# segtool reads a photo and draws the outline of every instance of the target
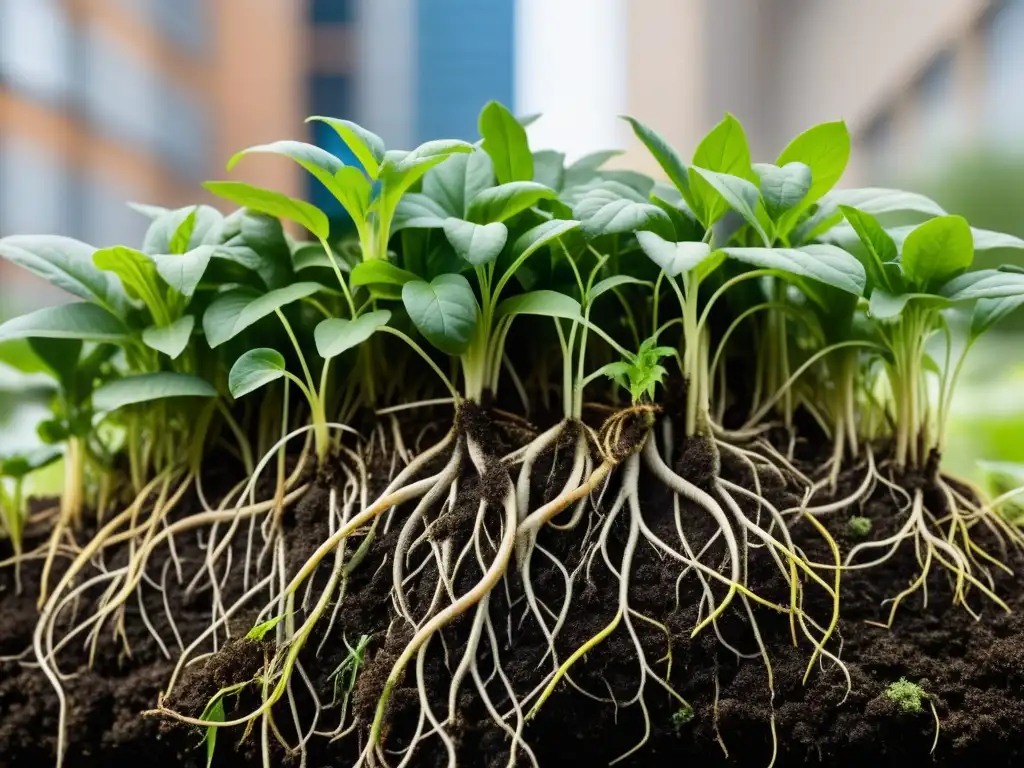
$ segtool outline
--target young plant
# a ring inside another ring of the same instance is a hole
[[[61,456],[61,452],[53,448],[45,448],[27,453],[0,458],[0,530],[11,542],[14,558],[16,593],[21,593],[21,561],[23,550],[23,532],[28,516],[27,500],[24,495],[25,481],[28,476],[56,462]]]

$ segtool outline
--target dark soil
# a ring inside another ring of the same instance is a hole
[[[672,635],[637,617],[632,621],[652,669],[667,675],[666,650],[672,648],[671,684],[693,705],[693,720],[681,723],[678,705],[650,678],[645,688],[651,735],[643,747],[619,766],[706,765],[767,766],[772,758],[772,716],[780,749],[775,765],[1021,765],[1024,756],[1024,617],[1004,614],[974,590],[971,605],[984,614],[978,623],[961,607],[952,606],[949,579],[934,568],[925,609],[919,594],[904,602],[890,631],[865,622],[885,620],[889,610],[880,603],[904,589],[918,572],[912,546],[906,546],[884,566],[843,576],[840,652],[854,683],[847,697],[844,676],[831,663],[819,664],[802,683],[812,648],[804,638],[793,648],[788,617],[760,607],[754,612],[773,668],[775,695],[770,695],[764,663],[758,658],[741,661],[719,644],[711,627],[690,640],[702,587],[691,574],[682,580],[676,604],[677,564],[642,544],[633,563],[629,594],[631,608],[664,624]],[[105,630],[92,670],[81,642],[61,653],[61,669],[79,674],[65,683],[71,703],[66,766],[205,766],[200,732],[139,713],[154,706],[177,656],[166,658],[143,625],[133,600],[125,618],[132,656]],[[582,696],[563,682],[523,734],[542,766],[602,765],[633,748],[645,735],[640,706],[624,706],[637,690],[641,669],[629,634],[623,625],[572,668],[572,681],[595,695],[620,701],[618,707]],[[369,722],[390,668],[412,635],[393,616],[390,567],[378,568],[398,540],[401,512],[388,532],[379,532],[366,559],[352,575],[333,631],[318,659],[313,653],[327,627],[324,621],[301,658],[323,702],[331,701],[332,673],[348,653],[341,636],[353,643],[362,635],[373,635],[353,695],[352,708]],[[57,697],[38,669],[11,661],[0,664],[0,767],[51,765],[55,751]],[[521,598],[521,577],[509,575],[512,620],[504,588],[492,592],[490,612],[499,641],[500,663],[520,697],[536,687],[551,668],[542,633]],[[255,677],[273,647],[242,639],[187,669],[169,703],[183,713],[197,716],[218,688]],[[451,540],[457,553],[472,533],[480,498],[499,499],[509,480],[493,459],[480,477],[466,458],[457,501],[442,514],[431,510],[423,521],[434,541]],[[607,624],[615,614],[619,582],[597,555],[590,587],[580,575],[557,649],[562,660]],[[459,718],[453,731],[462,766],[505,766],[511,741],[491,722],[468,676],[459,693]],[[0,570],[0,655],[19,654],[32,644],[39,568],[35,561],[23,570],[24,593],[16,596],[11,569]],[[284,515],[292,572],[326,536],[329,473],[321,473],[315,487]],[[906,521],[886,490],[858,508],[836,513],[825,521],[844,552],[855,544],[846,524],[854,513],[872,519],[871,538],[883,538]],[[459,427],[495,456],[526,438],[527,425],[466,412]],[[408,743],[420,711],[411,668],[391,699],[385,744],[396,750]],[[558,494],[574,449],[571,432],[535,466],[531,508]],[[645,473],[641,475],[641,507],[647,524],[667,541],[677,542],[670,494]],[[934,755],[929,755],[935,731],[929,706],[920,714],[904,714],[883,692],[901,676],[922,685],[938,711],[942,728]],[[218,767],[259,765],[258,728],[245,739],[240,728],[220,735],[214,762]],[[673,461],[678,472],[706,488],[717,461],[705,443],[676,445]],[[571,531],[543,530],[539,542],[573,571],[587,549],[586,523]],[[436,638],[429,644],[425,671],[431,705],[445,717],[451,672]],[[176,621],[186,642],[207,626],[209,601],[177,597],[172,575],[167,589]],[[767,551],[753,554],[748,584],[763,597],[786,603],[786,587]],[[557,613],[564,591],[563,578],[546,557],[535,553],[530,574],[538,596]],[[358,748],[353,739],[310,743],[309,768],[353,765]],[[724,638],[745,653],[757,653],[746,615],[732,608],[720,624]],[[438,575],[432,563],[412,582],[409,607],[420,616],[431,600]],[[454,670],[472,624],[472,610],[449,625],[442,634]],[[792,536],[813,561],[829,562],[831,553],[809,524],[796,524]],[[714,531],[706,513],[684,509],[688,538],[699,548]],[[807,583],[804,608],[819,621],[827,624],[832,606],[818,586]],[[790,506],[794,498],[777,477],[767,473],[759,478],[764,493],[775,505]],[[413,766],[447,765],[446,753],[436,738],[424,741]],[[144,591],[148,615],[164,639],[171,637],[158,594]],[[999,594],[1014,608],[1024,607],[1024,584],[1007,576],[997,583]],[[617,566],[626,539],[629,515],[622,513],[612,531],[608,554]],[[747,488],[753,484],[745,469],[726,453],[721,456],[721,475]],[[482,575],[472,556],[455,579],[456,594],[466,592]],[[194,536],[177,541],[178,554],[194,567],[201,557]],[[477,659],[484,679],[495,669],[491,647],[483,642]],[[502,713],[509,707],[500,681],[494,680],[487,690]],[[859,486],[862,471],[850,470],[841,480],[842,495]],[[295,741],[286,705],[274,720],[286,736]],[[242,637],[253,622],[255,611],[237,618],[235,637]],[[245,694],[228,706],[229,718],[255,703]],[[225,586],[229,594],[242,588],[239,565]],[[298,759],[275,750],[275,765],[298,765]],[[827,456],[827,449],[801,445],[801,456]],[[617,484],[604,495],[602,512],[607,515]],[[497,540],[497,513],[484,524]],[[300,710],[310,707],[298,684]],[[151,564],[150,576],[159,581],[161,569]],[[714,547],[704,562],[717,564]]]

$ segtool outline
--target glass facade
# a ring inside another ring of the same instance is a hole
[[[71,85],[72,59],[72,31],[62,0],[0,0],[0,82],[35,99],[47,102],[59,102],[67,96]]]
[[[514,56],[515,0],[419,0],[417,14],[418,65],[415,72],[417,80],[417,119],[416,134],[419,141],[443,137],[472,140],[478,137],[477,120],[480,109],[490,99],[512,106],[514,96]]]
[[[987,32],[987,76],[984,113],[986,134],[991,140],[1005,148],[1020,150],[1021,138],[1024,134],[1024,0],[1005,0],[991,16]]]

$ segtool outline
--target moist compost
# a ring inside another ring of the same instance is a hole
[[[775,694],[771,697],[762,659],[738,659],[707,629],[691,640],[701,588],[691,576],[676,584],[679,568],[649,547],[637,550],[630,587],[631,608],[662,623],[634,622],[648,658],[692,706],[692,717],[649,679],[645,691],[651,730],[646,745],[618,764],[627,766],[698,765],[767,766],[772,758],[772,719],[778,738],[776,765],[1019,765],[1024,753],[1024,621],[1019,612],[1007,615],[975,591],[969,595],[982,620],[951,604],[952,589],[945,571],[933,569],[925,608],[919,593],[903,603],[891,630],[874,625],[889,615],[882,601],[899,593],[919,571],[910,542],[883,566],[844,574],[838,639],[853,683],[848,697],[844,675],[831,661],[820,662],[802,682],[813,649],[803,637],[794,648],[788,617],[759,606],[755,613],[771,662]],[[61,670],[78,672],[65,686],[69,700],[67,766],[205,766],[201,731],[140,713],[155,706],[178,655],[175,645],[165,654],[142,623],[134,600],[129,603],[126,625],[131,654],[105,630],[90,670],[86,645],[79,640],[60,653]],[[346,644],[370,634],[365,666],[357,679],[350,706],[368,723],[386,677],[411,635],[408,630],[385,631],[392,619],[390,570],[379,566],[399,536],[397,525],[376,539],[366,559],[351,576],[331,637],[316,656],[327,622],[321,622],[301,660],[323,703],[331,703],[334,671],[347,654]],[[603,765],[633,748],[645,734],[641,709],[596,701],[563,681],[523,733],[542,766]],[[52,765],[56,747],[57,696],[28,656],[0,664],[0,767]],[[187,668],[167,704],[197,717],[212,695],[224,686],[254,678],[273,646],[245,639],[259,606],[232,622],[234,638],[216,654]],[[514,588],[494,590],[491,604],[502,666],[520,697],[535,688],[550,668],[545,639]],[[635,694],[641,677],[633,643],[622,627],[571,668],[572,682],[597,696],[625,703]],[[471,683],[462,685],[455,736],[460,766],[506,766],[511,740],[490,720]],[[608,624],[615,612],[617,579],[604,568],[595,567],[591,586],[580,580],[557,646],[561,660]],[[0,570],[0,656],[14,656],[32,645],[41,561],[33,560],[23,568],[23,593],[15,594],[13,570]],[[480,497],[500,496],[504,480],[493,465],[480,477],[467,463],[456,504],[426,520],[430,537],[460,544],[468,538]],[[326,537],[330,473],[320,473],[310,491],[285,514],[289,569],[295,569]],[[879,489],[865,504],[821,518],[845,553],[858,542],[847,525],[851,514],[871,519],[873,539],[895,531],[907,517],[887,489]],[[471,628],[467,613],[443,630],[444,644],[431,640],[425,670],[431,702],[443,713],[451,677],[444,650],[457,659]],[[407,670],[389,705],[384,745],[395,750],[408,744],[418,711],[413,671]],[[534,467],[531,506],[553,497],[563,483],[575,433],[572,429]],[[219,733],[214,766],[259,766],[259,737],[234,729]],[[883,691],[902,676],[921,685],[938,712],[942,727],[934,754],[935,724],[927,704],[921,714],[905,714]],[[692,440],[675,450],[674,470],[706,487],[715,462],[708,445]],[[201,595],[186,603],[170,586],[167,592],[180,634],[191,639],[209,624],[210,604]],[[653,530],[668,532],[673,518],[669,491],[641,475],[643,517]],[[461,425],[497,456],[521,426],[492,422],[483,412],[470,412]],[[352,765],[359,750],[354,740],[313,739],[309,746],[309,768]],[[763,549],[752,556],[749,585],[762,596],[785,603],[785,583]],[[582,557],[580,533],[544,530],[538,541],[573,571]],[[557,604],[564,579],[546,557],[534,555],[532,573],[535,592]],[[720,625],[723,637],[745,653],[757,654],[746,618],[732,609]],[[833,555],[808,523],[796,523],[791,535],[812,561],[828,563]],[[757,479],[764,497],[780,507],[795,503],[782,477],[766,472]],[[411,766],[445,766],[448,757],[436,738],[423,742]],[[832,606],[822,589],[806,584],[805,610],[826,623]],[[1015,610],[1024,606],[1024,584],[1009,576],[996,580],[997,591]],[[721,476],[747,488],[755,486],[745,466],[722,454]],[[204,557],[194,536],[175,541],[180,558],[195,567]],[[831,446],[803,444],[799,452],[808,467],[825,460]],[[465,592],[481,575],[475,563],[459,572],[455,591]],[[859,486],[864,470],[850,469],[841,478],[837,498]],[[258,699],[245,692],[227,706],[228,717],[249,711]],[[712,522],[696,511],[690,516],[698,542],[712,535]],[[412,598],[427,605],[433,590],[427,566]],[[161,607],[146,611],[159,635],[173,637]],[[275,747],[274,764],[298,766],[298,758]],[[228,593],[241,591],[241,572],[237,567],[223,589]],[[478,656],[482,675],[492,673],[494,660],[486,649]],[[612,548],[621,551],[625,524],[613,532]],[[292,736],[290,716],[275,718],[285,734]],[[663,660],[671,652],[671,675]],[[529,764],[521,752],[516,765]]]

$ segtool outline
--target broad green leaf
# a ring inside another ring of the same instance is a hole
[[[559,191],[563,185],[565,174],[565,154],[552,150],[542,150],[533,153],[534,173],[533,180]]]
[[[126,301],[120,286],[114,278],[95,266],[92,259],[96,249],[75,239],[58,236],[16,236],[0,238],[0,256],[20,266],[60,288],[78,297],[100,305],[119,317],[123,317],[126,310]]]
[[[442,219],[451,216],[464,219],[470,201],[483,190],[494,186],[496,182],[493,165],[489,155],[484,151],[477,149],[471,153],[453,155],[425,175],[423,181],[423,194],[428,196],[447,212]]]
[[[157,272],[168,285],[186,297],[192,297],[204,275],[212,257],[221,246],[202,245],[182,254],[156,254],[151,257]]]
[[[194,327],[195,319],[194,315],[184,315],[169,325],[165,326],[152,326],[144,330],[142,334],[143,342],[149,347],[165,354],[172,359],[178,358],[187,346]]]
[[[239,182],[219,181],[207,182],[203,185],[213,193],[237,204],[268,215],[293,221],[303,226],[320,239],[326,239],[329,234],[329,222],[327,216],[315,206],[300,200],[293,199],[283,194]]]
[[[76,374],[80,365],[84,345],[82,340],[78,339],[32,337],[27,340],[32,351],[38,359],[42,361],[53,374],[59,383],[63,394],[72,399],[77,399],[72,391],[75,387],[76,381]]]
[[[236,153],[227,163],[226,169],[230,172],[242,158],[250,154],[272,154],[290,158],[319,179],[331,178],[344,166],[343,162],[334,155],[320,147],[303,142],[290,140],[282,140],[267,144],[253,146]]]
[[[980,270],[966,273],[949,281],[939,289],[938,294],[954,302],[960,302],[981,299],[993,299],[1024,296],[1024,273],[999,270]]]
[[[773,221],[778,221],[782,214],[795,208],[805,199],[812,184],[812,177],[810,168],[802,162],[791,162],[781,167],[774,165],[760,165],[756,167],[760,177],[760,192],[767,212]]]
[[[581,307],[578,301],[567,295],[552,290],[538,290],[508,298],[499,304],[495,313],[495,318],[525,314],[563,318],[573,320],[582,320]]]
[[[749,147],[742,125],[731,114],[727,114],[699,143],[692,158],[691,168],[698,167],[704,170],[748,180],[752,175]],[[703,174],[689,176],[690,192],[694,199],[694,210],[705,226],[711,226],[731,207],[737,210],[732,200],[712,181]],[[751,208],[756,208],[756,202]]]
[[[675,231],[669,216],[658,207],[648,202],[633,190],[617,182],[607,181],[590,189],[573,208],[573,214],[580,222],[582,231],[590,238],[611,234],[629,233],[639,230],[651,230],[670,238]]]
[[[544,246],[549,244],[580,226],[580,222],[574,220],[552,219],[535,226],[518,237],[512,247],[513,262],[518,264]]]
[[[483,139],[482,148],[492,159],[496,176],[500,185],[518,181],[532,181],[534,177],[534,164],[525,129],[506,107],[495,101],[491,101],[483,108],[479,118],[479,131]]]
[[[863,295],[866,279],[864,267],[854,256],[835,246],[824,244],[814,244],[798,248],[747,248],[729,247],[721,249],[727,256],[743,263],[760,268],[775,270],[814,280],[858,296]]]
[[[331,359],[361,344],[382,326],[389,322],[392,313],[388,310],[378,310],[364,314],[353,320],[337,318],[326,319],[317,325],[314,332],[315,343],[319,354],[326,359]]]
[[[148,307],[154,318],[159,321],[166,316],[163,281],[159,276],[153,259],[140,251],[122,246],[116,246],[97,250],[93,255],[93,262],[100,269],[114,273],[119,279],[127,295],[134,299],[140,300]]]
[[[850,156],[851,142],[849,131],[844,122],[839,121],[820,124],[811,128],[794,138],[778,157],[777,165],[782,166],[795,162],[804,163],[811,171],[811,185],[800,205],[793,210],[792,218],[819,200],[833,188],[844,172]]]
[[[971,227],[975,253],[988,250],[1003,249],[1024,249],[1024,240],[1012,235]],[[830,229],[822,236],[823,240],[846,248],[852,242],[856,242],[858,238],[855,232],[845,224],[840,224]],[[915,229],[917,225],[906,225],[887,228],[883,229],[895,244],[897,250],[901,250],[908,235]]]
[[[423,193],[409,193],[402,197],[397,206],[390,232],[394,234],[406,228],[418,228],[425,229],[442,227],[445,221],[451,214],[437,202]],[[440,168],[446,166],[447,162],[441,164]]]
[[[591,304],[600,296],[607,292],[627,284],[645,285],[649,287],[653,286],[650,282],[626,275],[614,275],[598,282],[587,292],[587,302]]]
[[[665,240],[655,233],[651,232],[637,232],[637,239],[644,253],[670,277],[674,277],[684,272],[688,272],[694,269],[711,255],[712,251],[709,245],[703,242],[682,242],[676,243]]]
[[[293,275],[291,251],[280,220],[272,216],[246,209],[240,209],[225,219],[223,227],[223,243],[216,248],[214,257],[235,263],[257,274],[267,288],[272,289],[283,287],[292,281]]]
[[[333,269],[332,262],[320,243],[309,243],[295,249],[291,255],[292,269],[297,272],[315,268],[328,269]],[[347,270],[348,264],[340,255],[334,252],[334,258],[343,272]]]
[[[890,281],[884,265],[896,261],[898,257],[897,246],[893,239],[882,227],[873,215],[846,206],[838,206],[868,254],[865,263],[866,272],[870,283],[892,293],[896,287]]]
[[[339,202],[358,227],[362,225],[368,214],[373,190],[371,183],[360,169],[350,166],[345,166],[336,172],[333,177],[328,180],[322,180],[325,186]]]
[[[171,238],[169,244],[169,252],[173,254],[182,254],[189,250],[189,244],[195,229],[198,207],[194,207],[187,215],[185,219],[177,228]]]
[[[710,212],[719,212],[718,217],[730,207],[739,214],[757,233],[766,246],[771,243],[756,213],[760,194],[758,188],[752,183],[741,177],[717,172],[691,165],[690,172],[703,180],[728,204],[725,208],[716,205],[709,209]],[[718,218],[704,221],[706,226],[713,224]]]
[[[644,145],[652,155],[672,183],[678,190],[692,211],[695,207],[694,197],[691,193],[687,168],[676,152],[660,134],[632,117],[623,117],[632,128],[635,135]]]
[[[351,274],[350,282],[351,286],[358,286],[382,284],[400,286],[410,281],[419,279],[417,275],[378,258],[370,261],[362,262],[354,267]]]
[[[214,244],[218,242],[225,217],[216,209],[208,205],[198,205],[171,210],[155,208],[156,214],[143,239],[142,252],[151,255],[183,252],[174,248],[180,248],[185,232],[189,231],[185,252],[204,244]],[[177,236],[178,241],[172,248],[172,242]],[[190,230],[187,222],[191,219],[192,223]]]
[[[538,183],[527,181],[516,181],[485,189],[469,202],[467,220],[481,224],[502,222],[531,207],[541,200],[555,199],[557,195],[553,190]]]
[[[974,306],[971,319],[970,334],[972,338],[976,338],[986,332],[994,325],[1024,305],[1024,294],[1016,296],[984,299],[978,300]]]
[[[401,174],[422,167],[426,164],[433,167],[453,155],[459,153],[469,154],[474,151],[473,145],[463,141],[453,140],[434,140],[425,142],[399,158],[397,153],[394,157],[394,166]],[[416,178],[420,178],[428,169],[424,169]]]
[[[444,230],[446,237],[460,257],[474,266],[482,266],[496,260],[505,246],[508,236],[508,230],[504,224],[496,223],[482,225],[449,217],[444,223]]]
[[[427,340],[442,352],[452,355],[459,355],[466,351],[470,343],[478,321],[479,309],[474,293],[468,281],[461,275],[448,274],[439,276],[429,283],[419,280],[406,283],[402,290],[403,302],[410,317],[416,327]]]
[[[203,328],[210,347],[214,348],[228,341],[264,317],[293,302],[312,295],[324,288],[321,284],[313,282],[300,282],[263,294],[244,289],[235,289],[220,295],[208,307],[203,318]]]
[[[895,295],[882,288],[875,288],[871,293],[868,312],[870,316],[876,320],[887,321],[897,318],[901,313],[913,294],[905,293]]]
[[[255,626],[246,634],[246,638],[258,642],[262,642],[268,633],[276,628],[285,617],[283,614]]]
[[[25,338],[73,339],[122,343],[128,341],[129,333],[122,321],[101,306],[85,302],[76,302],[44,308],[15,318],[0,325],[0,341]]]
[[[170,372],[161,372],[130,376],[107,383],[95,390],[92,400],[94,408],[100,411],[111,411],[130,405],[173,397],[217,397],[217,392],[208,382],[194,375]]]
[[[877,216],[889,213],[919,213],[928,216],[942,216],[947,213],[944,209],[928,197],[917,193],[894,189],[870,187],[834,190],[823,200],[823,207],[826,203],[834,210],[843,205]]]
[[[229,373],[228,386],[232,396],[236,399],[240,398],[266,385],[284,377],[286,368],[284,357],[274,349],[266,348],[257,348],[246,352],[237,359]]]
[[[385,145],[382,139],[375,134],[350,121],[327,117],[317,116],[308,117],[307,122],[315,121],[322,122],[328,125],[336,132],[363,167],[369,176],[374,179],[378,176],[380,167],[385,155]]]
[[[596,178],[600,168],[611,159],[622,154],[622,150],[605,150],[591,153],[580,158],[564,169],[562,188],[567,188],[590,182]]]
[[[162,206],[153,205],[129,201],[126,204],[127,207],[154,221],[165,214],[171,210]]]
[[[426,142],[410,152],[389,151],[385,156],[380,172],[380,179],[382,190],[377,201],[380,217],[389,222],[397,205],[402,196],[431,169],[441,164],[454,154],[473,152],[473,147],[469,143],[453,140]]]
[[[642,173],[626,169],[616,169],[600,171],[598,175],[598,179],[617,182],[626,186],[632,189],[641,195],[644,199],[648,198],[655,185],[654,179]]]
[[[38,449],[15,455],[0,458],[0,477],[5,477],[17,479],[22,479],[33,472],[40,470],[56,462],[62,455],[62,450],[51,447],[44,447]]]
[[[966,220],[959,216],[945,216],[932,219],[916,227],[905,239],[901,257],[901,264],[905,277],[921,288],[943,283],[968,269],[973,261],[974,254],[972,233]]]

